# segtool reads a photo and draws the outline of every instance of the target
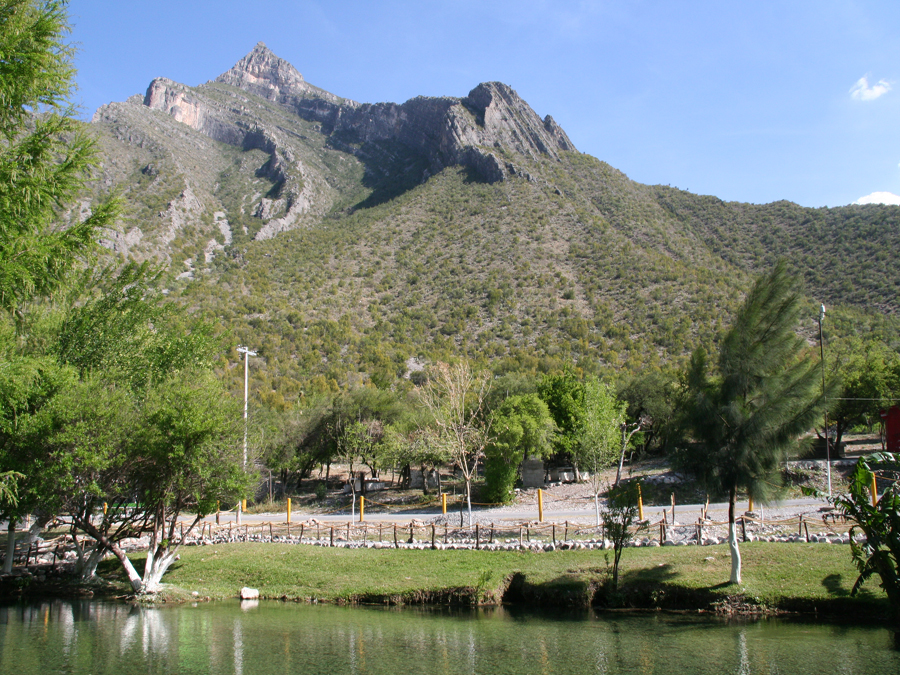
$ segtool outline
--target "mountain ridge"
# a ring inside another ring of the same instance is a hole
[[[712,347],[725,319],[753,277],[788,256],[816,302],[847,305],[846,320],[835,319],[835,330],[854,331],[854,323],[894,335],[900,277],[889,254],[900,246],[900,208],[876,206],[810,210],[785,201],[763,206],[730,202],[662,186],[640,185],[609,165],[581,153],[549,115],[541,119],[507,84],[484,82],[462,97],[416,97],[400,104],[352,102],[308,84],[299,71],[259,44],[230,70],[196,88],[156,78],[143,95],[99,108],[93,119],[104,154],[95,194],[120,189],[131,206],[131,216],[105,242],[118,254],[168,263],[170,297],[230,329],[237,340],[262,348],[273,389],[296,394],[314,380],[344,386],[360,378],[386,384],[405,374],[407,361],[465,355],[484,362],[547,369],[573,362],[586,369],[675,366],[697,345]]]

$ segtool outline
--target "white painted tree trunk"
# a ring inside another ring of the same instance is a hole
[[[12,572],[16,541],[16,521],[14,518],[10,518],[8,524],[8,533],[6,554],[2,571],[5,574],[9,574]]]
[[[31,546],[39,537],[44,528],[52,517],[48,514],[38,514],[35,518],[27,533],[26,537],[23,542],[25,546]]]
[[[471,501],[471,478],[467,477],[466,480],[466,494],[468,514],[468,525],[471,526],[473,522],[472,508]]]
[[[125,570],[132,588],[135,593],[142,593],[143,581],[136,571],[130,560],[122,549],[116,544],[112,544],[110,548],[116,556]]]
[[[731,554],[731,560],[732,564],[730,581],[734,584],[741,584],[741,558],[738,545],[736,527],[736,523],[733,521],[729,523],[729,546]]]
[[[147,566],[145,568],[141,593],[154,593],[160,590],[162,578],[176,557],[176,548],[169,549],[166,549],[164,553],[153,556],[152,561],[148,554]]]
[[[729,545],[732,565],[730,582],[734,584],[741,584],[741,559],[738,545],[735,513],[736,491],[733,487],[730,493],[729,512]]]
[[[102,559],[107,550],[105,546],[95,542],[94,546],[86,550],[76,542],[76,550],[78,554],[78,562],[76,566],[76,575],[80,582],[89,582],[95,579],[97,566]],[[84,556],[87,552],[87,557]]]
[[[599,499],[598,492],[595,492],[594,495],[595,508],[596,520],[596,525],[598,528],[601,524],[601,521],[599,505]]]

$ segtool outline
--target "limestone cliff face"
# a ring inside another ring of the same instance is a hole
[[[259,44],[233,67],[215,80],[289,108],[304,119],[321,123],[323,134],[335,134],[358,143],[397,142],[426,157],[433,172],[450,165],[467,165],[486,181],[503,180],[511,174],[525,175],[512,162],[501,160],[495,149],[535,159],[541,156],[556,158],[560,151],[575,151],[575,146],[549,115],[543,120],[507,85],[497,82],[481,83],[465,97],[414,98],[402,104],[390,103],[362,104],[343,99],[310,85],[292,65],[272,53],[263,43]],[[247,132],[212,118],[190,89],[161,77],[151,84],[145,97],[145,106],[166,111],[175,118],[220,141],[239,146],[247,146]]]
[[[167,196],[169,208],[161,210],[160,242],[164,247],[189,226],[216,234],[209,213],[224,212],[229,220],[252,216],[254,224],[241,226],[246,235],[261,240],[302,225],[307,216],[316,217],[328,213],[355,162],[373,183],[422,180],[448,166],[465,166],[484,181],[495,182],[514,176],[533,179],[524,166],[533,160],[558,158],[560,152],[576,150],[566,134],[549,116],[542,120],[509,86],[497,82],[481,83],[464,97],[417,97],[402,103],[359,104],[310,85],[293,66],[260,43],[231,69],[208,83],[193,88],[162,77],[152,80],[144,95],[100,108],[93,121],[107,127],[113,137],[131,147],[144,149],[140,165],[165,164],[172,166],[172,180],[198,197],[185,206]],[[229,182],[235,157],[223,155],[204,138],[239,149],[246,158],[259,150],[269,158],[245,172],[241,189]],[[162,182],[151,183],[163,192]],[[335,163],[333,152],[342,153]]]

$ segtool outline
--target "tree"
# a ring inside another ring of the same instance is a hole
[[[491,438],[485,449],[485,470],[486,498],[489,502],[503,503],[511,500],[519,465],[528,456],[542,457],[550,451],[552,436],[555,426],[546,404],[535,394],[509,396],[492,414]]]
[[[94,206],[90,217],[65,227],[59,223],[58,211],[79,194],[91,176],[96,159],[95,144],[84,124],[76,119],[74,109],[67,100],[74,87],[73,47],[63,41],[69,31],[64,2],[31,0],[0,0],[0,177],[0,308],[22,319],[25,305],[33,298],[48,297],[60,288],[96,246],[98,230],[111,224],[118,213],[118,202],[113,199]]]
[[[556,434],[554,438],[554,446],[557,456],[573,457],[577,444],[577,437],[578,429],[581,423],[581,414],[584,394],[583,385],[572,370],[567,368],[563,373],[545,376],[538,388],[538,392],[542,400],[546,403],[557,428]]]
[[[0,504],[0,516],[8,522],[7,556],[4,565],[4,572],[11,572],[13,553],[16,543],[15,530],[17,522],[40,507],[46,498],[47,472],[53,467],[35,447],[41,436],[35,432],[41,428],[43,410],[60,392],[71,386],[76,379],[72,369],[61,366],[51,358],[24,355],[7,342],[0,354],[0,469],[4,473],[15,472],[18,476],[16,481],[17,499]]]
[[[620,400],[626,402],[628,419],[641,421],[641,432],[643,436],[643,452],[655,451],[666,452],[678,430],[676,421],[681,402],[683,391],[675,374],[652,369],[629,378],[618,394]]]
[[[834,443],[838,448],[844,434],[854,425],[864,423],[870,426],[878,417],[879,410],[884,407],[884,399],[895,398],[900,391],[900,355],[880,340],[867,340],[851,337],[829,346],[825,357],[833,362],[832,369],[841,384],[837,400],[829,401],[829,420],[835,424]]]
[[[447,450],[448,455],[462,473],[465,480],[469,525],[472,521],[471,498],[471,485],[479,460],[483,457],[485,447],[488,441],[491,427],[491,418],[485,414],[485,398],[490,388],[489,374],[483,373],[474,373],[466,360],[452,366],[441,362],[431,369],[427,382],[416,390],[423,405],[430,414],[431,420],[439,432],[439,441]]]
[[[96,157],[95,144],[67,99],[74,87],[73,48],[63,41],[69,31],[64,2],[31,0],[0,0],[0,309],[14,320],[18,340],[27,348],[29,340],[23,335],[27,305],[51,296],[65,286],[74,271],[80,269],[97,245],[98,231],[114,222],[120,204],[113,198],[95,206],[86,220],[61,225],[58,213],[80,193],[91,176]],[[18,516],[34,508],[34,488],[41,485],[36,466],[29,464],[16,437],[39,407],[53,398],[54,367],[41,355],[26,352],[15,354],[4,379],[12,398],[5,397],[0,415],[8,422],[0,442],[0,469],[13,470],[9,465],[24,462],[28,465],[21,481],[18,504],[4,508],[12,536]],[[18,383],[11,382],[10,375],[23,377]]]
[[[821,383],[817,363],[810,358],[803,341],[796,333],[800,304],[800,297],[795,278],[788,273],[783,261],[754,284],[720,345],[717,378],[709,377],[705,352],[701,348],[693,354],[689,368],[686,419],[687,428],[695,443],[695,466],[699,467],[700,479],[713,491],[727,493],[729,502],[729,542],[732,560],[731,583],[741,583],[741,563],[736,530],[735,506],[738,490],[746,490],[755,501],[765,503],[778,480],[776,476],[789,446],[814,423],[822,409]]]
[[[851,528],[851,554],[860,574],[850,593],[854,596],[866,581],[876,574],[880,577],[882,588],[888,597],[896,622],[900,622],[900,484],[892,480],[880,496],[876,505],[872,505],[872,496],[869,490],[875,478],[874,466],[880,463],[895,471],[900,468],[900,456],[890,453],[877,453],[858,460],[848,480],[848,493],[834,498],[834,503],[854,524]],[[865,542],[855,542],[854,533],[857,528],[865,535]]]
[[[595,505],[596,523],[598,527],[601,523],[599,494],[603,486],[601,476],[603,469],[613,465],[619,453],[620,445],[620,429],[625,420],[625,405],[617,400],[610,388],[596,378],[590,378],[584,384],[580,411],[574,436],[576,444],[572,452],[579,468],[589,473]]]
[[[153,387],[143,404],[137,428],[132,434],[131,453],[139,462],[129,474],[137,503],[148,516],[151,536],[143,577],[138,577],[128,559],[120,549],[111,547],[127,572],[131,584],[136,592],[149,593],[158,591],[161,578],[173,561],[185,539],[202,518],[216,510],[218,501],[234,501],[249,486],[251,477],[243,468],[242,455],[243,428],[238,401],[230,397],[210,371],[175,372],[165,381]],[[192,523],[179,534],[176,527],[179,517],[186,512],[195,514]],[[91,535],[91,523],[78,523]]]
[[[612,543],[614,552],[612,572],[612,579],[613,591],[618,590],[619,569],[622,551],[632,536],[631,528],[637,523],[638,510],[638,494],[636,482],[625,485],[610,487],[607,492],[607,500],[601,513],[605,535]],[[640,532],[648,527],[648,522],[637,524],[637,531]]]

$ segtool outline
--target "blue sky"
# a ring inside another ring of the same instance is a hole
[[[666,184],[732,201],[764,203],[786,198],[805,206],[840,206],[876,192],[900,193],[900,2],[818,0],[731,2],[641,0],[595,1],[494,0],[259,1],[71,0],[72,38],[79,43],[77,97],[88,117],[99,105],[145,91],[152,77],[163,76],[194,86],[223,73],[262,40],[318,87],[361,102],[404,101],[416,95],[463,96],[481,81],[500,80],[510,85],[542,116],[551,113],[581,151],[596,156],[643,183]]]

